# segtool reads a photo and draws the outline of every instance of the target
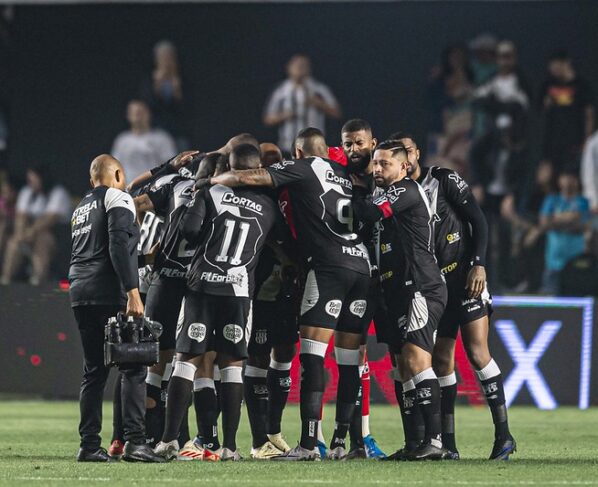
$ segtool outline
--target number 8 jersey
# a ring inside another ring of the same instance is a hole
[[[349,269],[366,275],[370,274],[369,258],[367,249],[357,234],[353,224],[352,197],[352,184],[347,167],[330,160],[319,157],[311,157],[303,159],[284,161],[270,166],[266,169],[271,176],[275,187],[287,187],[295,223],[297,236],[301,249],[312,266],[323,265]]]
[[[247,297],[253,297],[255,282],[254,275],[259,256],[269,233],[281,216],[277,205],[267,192],[259,189],[241,188],[230,188],[220,185],[204,189],[196,193],[181,221],[180,229],[184,237],[191,243],[197,242],[199,246],[192,260],[188,277],[188,286],[191,290],[212,295]]]

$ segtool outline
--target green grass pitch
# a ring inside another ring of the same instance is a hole
[[[512,408],[510,412],[512,429],[520,449],[509,462],[494,463],[486,460],[492,446],[492,430],[489,412],[484,408],[460,407],[457,412],[457,438],[462,458],[460,462],[382,463],[372,460],[340,462],[281,463],[249,461],[230,463],[173,462],[168,464],[77,464],[74,459],[78,446],[77,428],[78,408],[77,402],[4,401],[0,403],[0,483],[4,485],[67,486],[71,485],[136,486],[201,484],[216,487],[227,485],[271,486],[280,485],[331,485],[354,486],[399,484],[404,485],[470,485],[475,486],[508,485],[598,485],[598,407],[583,412],[569,407],[547,412],[525,407]],[[386,452],[391,452],[401,445],[402,432],[398,410],[389,406],[373,406],[371,420],[372,432]],[[284,429],[290,444],[299,436],[298,407],[290,406],[285,413]],[[247,418],[244,413],[237,443],[248,458],[250,443]],[[105,404],[104,445],[108,446],[111,429],[110,406]],[[325,408],[325,434],[330,435],[334,412],[333,405]]]

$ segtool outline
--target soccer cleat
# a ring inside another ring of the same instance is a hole
[[[347,453],[344,447],[339,446],[337,447],[329,450],[326,458],[329,460],[333,460],[337,461],[341,460],[345,460],[347,456]]]
[[[444,460],[460,460],[460,455],[458,451],[454,451],[447,449],[446,448],[447,452],[444,458]]]
[[[213,462],[217,462],[221,460],[222,452],[223,448],[220,448],[216,450],[211,450],[207,448],[204,448],[204,451],[201,459],[202,461]]]
[[[77,455],[77,462],[110,462],[111,458],[107,452],[104,448],[90,449],[80,448]]]
[[[365,449],[361,447],[357,447],[351,450],[347,454],[345,458],[346,460],[363,459],[368,459],[367,454]]]
[[[163,458],[168,461],[172,460],[177,457],[179,449],[179,445],[176,439],[166,443],[161,441],[155,446],[154,453],[155,453]]]
[[[489,458],[491,460],[509,460],[509,456],[517,451],[515,439],[510,435],[506,439],[499,438],[495,439],[492,452]]]
[[[122,458],[124,451],[124,444],[119,440],[113,440],[107,452],[111,459],[118,461]]]
[[[321,459],[327,457],[327,451],[328,451],[327,447],[325,443],[320,441],[317,441],[317,448],[319,452],[320,456]]]
[[[140,444],[135,444],[128,441],[125,444],[122,459],[127,462],[161,463],[162,463],[168,460],[166,458],[158,454],[146,443]]]
[[[231,449],[227,448],[222,448],[221,457],[221,461],[239,461],[243,460],[238,450],[232,451]]]
[[[179,452],[177,456],[177,460],[182,461],[202,460],[204,450],[201,444],[197,442],[197,438],[194,439],[187,442],[184,446]]]
[[[279,456],[272,458],[272,461],[317,461],[321,460],[320,454],[317,447],[312,450],[310,450],[302,447],[298,444],[295,448],[293,448],[287,452]]]
[[[407,460],[412,461],[437,460],[441,460],[445,458],[447,453],[447,450],[441,447],[434,446],[429,441],[422,444],[416,449],[412,451],[407,454]]]
[[[387,456],[379,458],[380,461],[407,461],[410,450],[409,450],[405,447],[404,447]]]
[[[263,460],[268,460],[274,457],[279,456],[285,452],[277,448],[271,441],[267,441],[262,445],[258,448],[252,448],[251,451],[250,456],[252,459]]]
[[[387,456],[380,448],[377,444],[376,440],[371,435],[367,435],[367,436],[363,438],[365,450],[368,458],[372,458],[381,459]]]
[[[282,435],[282,433],[281,433],[271,435],[269,434],[267,435],[269,440],[272,444],[275,447],[285,453],[291,450],[291,448],[286,441]]]

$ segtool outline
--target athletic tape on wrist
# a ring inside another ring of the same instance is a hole
[[[242,367],[238,366],[232,366],[220,369],[221,381],[223,383],[243,383],[242,376]]]
[[[488,380],[501,374],[500,369],[494,360],[495,359],[491,359],[491,360],[483,369],[475,371],[477,376],[480,381]]]
[[[354,350],[337,347],[335,347],[335,355],[336,361],[338,365],[359,366],[360,356],[360,352],[358,348]]]
[[[197,369],[192,363],[188,362],[181,361],[177,361],[172,376],[175,377],[180,377],[187,380],[192,381],[194,380],[194,376]]]

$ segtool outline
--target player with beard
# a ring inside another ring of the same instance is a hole
[[[422,188],[407,176],[408,163],[406,148],[397,141],[391,140],[380,143],[374,154],[374,177],[376,185],[384,189],[384,193],[373,201],[370,200],[371,192],[365,180],[353,175],[355,187],[353,199],[355,215],[359,221],[367,223],[381,223],[377,253],[383,292],[388,318],[386,322],[388,342],[403,375],[402,379],[411,401],[417,401],[425,423],[425,433],[424,442],[404,457],[410,460],[442,459],[447,452],[442,447],[440,412],[440,386],[432,367],[432,354],[436,329],[445,307],[447,296],[446,285],[435,260],[433,250],[433,216]]]
[[[349,431],[350,435],[350,450],[347,458],[386,458],[385,454],[379,447],[370,432],[369,425],[370,391],[370,381],[369,366],[367,360],[367,351],[368,327],[363,334],[360,349],[360,366],[361,387],[358,401]],[[353,119],[346,122],[341,130],[342,151],[351,170],[365,177],[373,196],[375,189],[373,174],[372,154],[378,140],[373,136],[371,126],[367,121],[360,119]],[[373,226],[359,222],[359,233],[368,249],[372,271],[372,279],[368,295],[365,319],[371,321],[375,314],[379,279],[374,247]]]
[[[298,325],[297,321],[299,285],[296,264],[289,259],[289,244],[292,239],[286,226],[282,235],[277,235],[278,238],[284,238],[284,242],[271,242],[261,253],[256,270],[256,289],[252,310],[253,315],[251,335],[248,346],[248,357],[244,374],[244,395],[248,413],[252,436],[251,458],[263,460],[278,456],[290,450],[281,432],[282,416],[291,386],[291,366],[298,338]],[[269,143],[262,143],[260,147],[262,166],[266,167],[282,162],[282,154],[276,145]],[[278,195],[273,191],[272,198],[276,201]],[[284,243],[284,251],[279,243]]]
[[[300,395],[302,431],[299,445],[276,459],[296,461],[320,459],[316,446],[318,423],[324,390],[324,359],[329,341],[335,334],[335,353],[339,369],[336,426],[330,446],[329,459],[342,459],[346,456],[345,441],[359,389],[359,347],[363,330],[370,271],[367,250],[352,228],[351,207],[352,186],[347,168],[327,159],[328,148],[323,135],[318,129],[306,128],[298,134],[294,148],[299,158],[256,170],[231,172],[211,179],[212,183],[234,187],[247,185],[271,187],[287,187],[293,208],[295,230],[299,246],[310,266],[306,281],[300,316],[300,359],[302,367],[302,379]]]
[[[414,139],[410,134],[397,133],[392,136],[404,144],[408,153],[410,176],[422,185],[429,199],[433,211],[436,215],[435,232],[435,251],[438,262],[447,282],[448,302],[445,312],[439,324],[436,344],[434,350],[434,369],[439,377],[442,394],[441,404],[444,446],[451,452],[450,457],[454,459],[460,458],[455,442],[454,415],[457,386],[454,364],[455,346],[459,328],[468,358],[478,377],[490,408],[495,428],[495,439],[490,460],[506,460],[516,449],[516,444],[509,430],[503,381],[500,369],[492,357],[488,345],[489,316],[492,312],[492,301],[486,283],[485,261],[488,242],[488,232],[486,220],[467,183],[454,171],[438,167],[421,167],[419,163],[420,152]]]

